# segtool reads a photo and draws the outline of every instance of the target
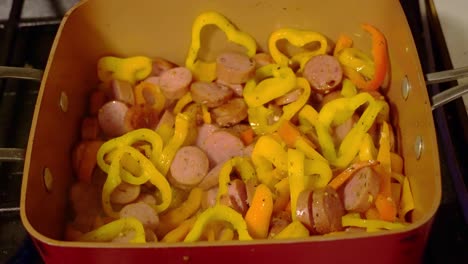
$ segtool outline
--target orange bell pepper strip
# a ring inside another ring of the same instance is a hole
[[[333,54],[335,56],[337,56],[338,53],[345,48],[347,48],[352,47],[353,43],[353,41],[349,36],[342,34],[341,34],[338,39],[335,46]]]
[[[268,187],[264,184],[260,184],[256,189],[255,193],[252,199],[251,205],[246,214],[245,219],[247,226],[248,231],[250,235],[254,238],[266,238],[268,235],[269,226],[273,209],[273,198],[272,193]]]
[[[357,87],[363,90],[369,91],[373,90],[377,90],[382,84],[386,76],[388,68],[388,57],[387,44],[385,36],[378,29],[373,26],[369,24],[362,24],[362,28],[371,34],[372,38],[372,54],[374,61],[375,67],[375,71],[374,78],[370,80],[366,81],[361,74],[354,70],[345,67],[345,73]]]
[[[368,166],[374,166],[379,164],[379,162],[375,160],[368,160],[366,161],[362,161],[355,163],[346,169],[330,181],[329,186],[335,189],[336,190],[337,189],[345,182],[354,175],[354,173],[358,171],[358,170]]]

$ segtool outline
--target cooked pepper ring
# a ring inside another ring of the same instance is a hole
[[[230,41],[245,47],[247,56],[252,58],[256,52],[256,41],[251,36],[244,32],[237,30],[233,24],[220,13],[208,11],[210,12],[205,12],[199,15],[195,20],[192,27],[192,39],[188,54],[185,63],[186,67],[191,70],[196,80],[211,82],[216,78],[216,62],[207,62],[197,59],[201,44],[201,30],[208,25],[215,25],[226,34],[227,39]]]

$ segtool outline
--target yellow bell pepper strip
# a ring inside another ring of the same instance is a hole
[[[352,47],[353,43],[353,41],[349,36],[342,34],[338,37],[333,53],[334,56],[337,56],[339,52],[345,48],[349,48]]]
[[[139,105],[142,104],[148,104],[159,113],[164,109],[166,102],[166,98],[158,86],[152,83],[143,81],[134,87],[135,103]],[[147,101],[148,98],[145,97],[145,93],[149,93],[152,97],[153,101]]]
[[[377,159],[377,150],[375,146],[374,145],[373,140],[369,133],[366,133],[362,141],[359,152],[359,159],[360,161],[373,160]]]
[[[258,107],[274,99],[284,95],[295,88],[296,88],[296,77],[292,69],[286,66],[281,66],[277,64],[269,64],[259,68],[256,72],[256,77],[249,80],[244,87],[243,94],[245,101],[249,107]]]
[[[218,241],[229,241],[233,240],[234,236],[234,232],[233,229],[229,228],[230,227],[226,227],[220,232]]]
[[[194,215],[200,208],[202,200],[203,194],[203,189],[195,187],[191,190],[189,195],[186,201],[182,203],[182,205],[176,208],[170,210],[160,216],[160,223],[156,231],[158,237],[162,237],[166,235],[170,231],[177,227],[184,221]]]
[[[274,186],[276,198],[274,202],[273,208],[273,212],[276,213],[282,211],[284,211],[286,207],[289,202],[290,198],[289,178],[285,177],[276,184]]]
[[[184,242],[194,242],[198,240],[201,236],[207,224],[213,221],[225,221],[229,222],[238,233],[239,240],[253,240],[247,229],[246,221],[242,217],[242,215],[233,209],[227,206],[218,204],[213,207],[207,209],[200,214],[197,219],[192,229],[187,235],[184,240]]]
[[[273,196],[270,188],[263,184],[259,184],[256,188],[251,204],[245,216],[245,222],[246,222],[249,234],[254,238],[259,239],[265,238],[268,236],[268,232],[271,218],[273,210]]]
[[[392,152],[390,154],[391,166],[391,170],[392,172],[401,173],[399,174],[403,173],[403,169],[404,163],[402,158],[399,154]]]
[[[174,157],[176,153],[180,148],[183,144],[187,137],[190,123],[190,118],[186,115],[180,112],[176,117],[174,135],[164,147],[157,163],[157,167],[160,172],[165,176],[169,170],[171,164]]]
[[[382,84],[386,76],[389,64],[388,59],[387,43],[385,37],[378,29],[371,25],[367,24],[363,24],[362,28],[372,35],[372,56],[374,61],[375,69],[375,73],[373,78],[368,81],[366,81],[362,75],[356,71],[351,69],[350,71],[348,67],[343,68],[345,69],[344,74],[353,81],[359,89],[366,90],[377,90]]]
[[[178,100],[173,110],[173,113],[176,115],[180,113],[181,113],[185,106],[186,106],[193,101],[192,97],[190,92],[187,92],[183,97]]]
[[[152,59],[142,56],[138,56],[126,58],[120,58],[111,56],[107,56],[99,59],[97,66],[98,76],[99,80],[103,82],[108,82],[114,79],[128,82],[134,84],[138,81],[145,79],[151,73],[152,69]]]
[[[202,118],[205,124],[211,124],[212,122],[211,114],[210,113],[207,106],[204,104],[201,105],[202,113]]]
[[[337,167],[342,168],[347,167],[354,158],[358,153],[362,139],[374,122],[377,116],[382,109],[384,105],[381,101],[375,100],[371,102],[358,121],[344,139],[341,144],[338,151],[338,155],[337,159],[332,161],[331,164]]]
[[[374,61],[369,56],[359,49],[355,48],[344,48],[337,56],[338,60],[342,66],[349,68],[361,74],[368,79],[372,79],[375,74],[375,68]]]
[[[218,188],[217,203],[219,203],[222,196],[228,193],[228,186],[231,180],[230,176],[234,167],[238,171],[240,175],[242,180],[246,183],[250,181],[255,184],[257,180],[255,169],[247,157],[243,157],[237,156],[239,157],[234,157],[224,163],[219,173],[219,181]]]
[[[115,151],[115,157],[113,158],[108,170],[108,175],[103,187],[102,194],[102,204],[104,212],[109,216],[116,218],[118,218],[119,214],[113,210],[110,200],[110,197],[112,193],[123,180],[128,183],[138,185],[145,183],[149,180],[151,184],[158,188],[161,195],[162,200],[161,204],[155,206],[156,212],[162,212],[168,208],[172,199],[172,192],[169,184],[165,177],[156,169],[149,159],[148,159],[142,154],[134,148],[127,146],[123,146]],[[122,173],[121,160],[126,153],[136,160],[137,160],[141,167],[141,174],[136,177],[128,173],[126,174]]]
[[[342,82],[342,87],[341,92],[340,92],[343,97],[351,97],[356,95],[357,94],[357,90],[356,86],[349,80],[350,79],[344,78]]]
[[[332,180],[328,185],[334,189],[336,190],[345,182],[359,170],[365,167],[374,166],[378,165],[379,163],[378,161],[374,160],[367,160],[365,161],[361,161],[353,164],[338,175],[334,178]]]
[[[140,221],[133,217],[129,217],[125,218],[121,218],[106,224],[94,230],[84,234],[79,239],[80,241],[91,242],[107,242],[111,241],[116,238],[123,233],[130,231],[135,231],[135,236],[128,242],[133,243],[145,243],[145,233],[143,225]]]
[[[271,55],[275,62],[280,65],[285,67],[289,66],[294,63],[298,63],[300,65],[300,69],[303,69],[308,60],[312,57],[321,54],[325,54],[327,50],[328,44],[326,37],[319,33],[311,31],[301,30],[289,28],[280,28],[271,33],[268,42],[268,47]],[[314,42],[318,42],[320,46],[317,50],[302,52],[295,55],[290,59],[278,49],[277,42],[284,39],[286,40],[291,44],[299,48]]]
[[[286,239],[301,238],[308,237],[309,235],[309,231],[301,222],[296,220],[292,222],[287,226],[280,232],[275,236],[274,235],[273,239]]]
[[[109,164],[105,160],[106,155],[111,154],[111,152],[123,146],[130,146],[135,143],[141,141],[148,142],[151,146],[152,152],[150,158],[153,164],[157,164],[157,161],[162,152],[162,147],[163,145],[161,137],[154,131],[146,128],[141,128],[143,129],[134,130],[127,133],[119,137],[111,139],[106,142],[99,148],[97,156],[97,163],[104,172],[108,172]]]
[[[257,177],[260,182],[267,185],[272,187],[276,184],[277,180],[273,176],[273,171],[275,166],[278,170],[286,172],[288,170],[287,161],[287,154],[282,145],[277,141],[270,135],[266,135],[260,137],[255,145],[251,155],[252,161],[256,169]]]
[[[297,219],[296,213],[297,201],[299,195],[305,188],[305,181],[304,160],[305,158],[304,153],[294,149],[288,149],[288,173],[290,188],[290,199],[291,215],[293,221]]]
[[[368,219],[362,219],[358,213],[350,213],[343,216],[342,217],[342,226],[351,226],[365,228],[369,231],[374,231],[383,229],[390,230],[396,230],[405,228],[408,225],[403,223],[397,222],[392,222],[380,220]]]
[[[332,171],[328,163],[318,159],[312,159],[306,158],[304,161],[305,188],[306,189],[311,189],[313,190],[325,187],[330,181],[332,177]]]
[[[182,242],[194,225],[196,221],[198,216],[196,215],[184,221],[181,224],[166,234],[161,241],[162,242],[171,243]]]
[[[397,211],[395,202],[392,198],[391,191],[391,165],[390,150],[389,127],[387,123],[383,121],[380,137],[379,145],[380,145],[377,157],[381,164],[381,167],[379,167],[379,173],[382,177],[380,191],[376,198],[375,204],[378,211],[382,220],[390,221],[394,221],[396,217]]]
[[[400,217],[403,221],[405,218],[407,213],[415,209],[414,200],[408,178],[409,177],[404,177],[403,183],[402,186],[401,201],[400,199],[399,214]]]
[[[263,134],[272,133],[278,130],[282,122],[290,120],[307,102],[310,96],[311,92],[310,86],[307,80],[303,78],[296,78],[296,83],[295,87],[302,88],[302,93],[297,100],[288,104],[283,106],[282,110],[282,114],[277,121],[272,124],[268,124],[268,116],[271,114],[265,106],[251,107],[248,110],[248,114],[249,122],[254,130],[256,134]],[[319,158],[319,155],[309,148],[311,154]]]
[[[232,42],[245,47],[247,56],[252,58],[256,52],[256,40],[244,32],[237,30],[233,24],[221,14],[216,12],[208,11],[200,14],[195,20],[192,26],[191,38],[191,43],[185,63],[185,66],[191,70],[196,80],[211,82],[216,78],[216,62],[207,62],[197,59],[201,44],[201,32],[204,27],[208,25],[215,25],[226,34],[227,39]]]

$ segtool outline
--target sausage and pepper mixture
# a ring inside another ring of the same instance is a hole
[[[74,148],[72,159],[76,180],[70,191],[71,212],[65,235],[66,240],[112,242],[179,242],[296,238],[350,232],[367,232],[403,228],[413,207],[410,185],[404,174],[402,157],[398,154],[392,125],[389,121],[390,106],[379,91],[386,79],[389,63],[385,36],[376,28],[368,24],[361,25],[372,41],[371,55],[355,47],[350,37],[341,34],[334,45],[320,33],[289,28],[278,29],[271,33],[268,44],[269,53],[258,51],[255,40],[217,12],[207,12],[199,15],[193,23],[192,42],[184,65],[177,65],[168,59],[139,56],[124,58],[109,56],[101,58],[96,65],[100,85],[90,93],[88,112],[82,121],[80,142]],[[244,52],[223,52],[210,62],[199,59],[200,31],[205,25],[214,25],[224,32],[229,40],[244,48]],[[282,39],[302,50],[292,55],[283,53],[276,44]],[[311,49],[304,48],[310,43],[317,44]]]

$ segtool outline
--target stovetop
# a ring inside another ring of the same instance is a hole
[[[19,214],[19,201],[23,162],[1,162],[1,148],[26,148],[30,126],[39,84],[31,81],[19,80],[0,80],[0,263],[43,263],[22,225]],[[454,170],[450,150],[458,162],[457,169],[467,182],[467,170],[463,152],[467,145],[467,121],[466,112],[462,111],[463,103],[460,99],[434,112],[439,140],[440,154],[442,174],[443,195],[440,207],[435,217],[424,260],[425,263],[468,263],[468,228],[454,186],[452,177]],[[41,68],[45,67],[52,43],[63,15],[77,0],[0,0],[0,65]],[[449,69],[451,65],[438,28],[432,17],[428,18],[429,31],[432,35],[428,37],[428,30],[422,22],[418,1],[402,1],[401,3],[405,10],[416,43],[423,68],[425,73]],[[448,87],[442,86],[431,87],[429,91],[431,95]],[[420,0],[424,9],[431,4],[431,0]],[[427,41],[432,44],[433,52],[430,52]],[[455,84],[449,82],[448,86]],[[446,146],[450,140],[450,146]]]

